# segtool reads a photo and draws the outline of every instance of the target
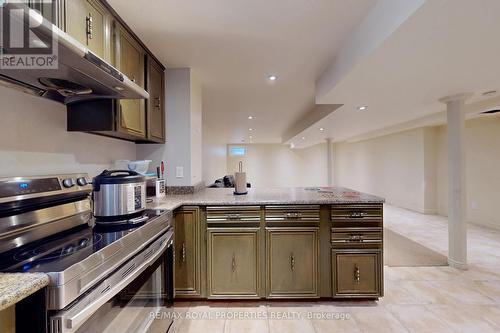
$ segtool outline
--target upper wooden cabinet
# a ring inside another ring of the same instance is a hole
[[[82,131],[119,138],[140,143],[165,143],[165,102],[163,96],[165,95],[164,68],[117,14],[105,1],[93,0],[56,0],[51,7],[44,7],[33,0],[32,7],[44,11],[44,15],[55,18],[52,21],[98,56],[109,62],[131,80],[150,93],[150,99],[124,100],[113,100],[111,107],[107,101],[86,102],[81,105],[71,107],[71,115],[68,109],[68,131]],[[88,119],[89,112],[103,111]],[[96,106],[101,109],[95,111]]]
[[[147,136],[150,141],[161,143],[165,142],[165,117],[164,98],[165,94],[164,79],[164,73],[162,68],[155,60],[148,56],[147,61],[147,89],[151,97],[147,101],[146,113],[148,131]]]
[[[131,80],[138,85],[145,88],[145,82],[144,59],[145,51],[131,35],[119,24],[115,22],[114,29],[114,40],[115,50],[114,54],[115,58],[114,62],[116,67]],[[118,106],[117,131],[134,135],[140,138],[146,139],[146,123],[145,100],[119,100],[117,104]]]
[[[65,4],[64,29],[68,34],[87,47],[94,53],[106,60],[110,60],[110,56],[109,49],[110,45],[109,28],[109,14],[105,7],[100,2],[93,0],[66,0]]]

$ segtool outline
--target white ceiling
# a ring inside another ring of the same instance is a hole
[[[376,2],[376,0],[162,0],[136,1],[108,0],[112,6],[161,61],[168,67],[191,67],[203,82],[203,102],[204,122],[211,128],[216,128],[222,138],[228,142],[248,141],[248,128],[253,127],[253,142],[281,142],[281,137],[286,130],[314,106],[315,82],[332,59],[352,30],[359,24]],[[280,78],[272,83],[267,80],[269,74],[277,74]],[[251,115],[255,118],[250,122],[247,115]]]
[[[500,30],[500,0],[428,0],[419,8],[373,51],[361,61],[347,74],[320,98],[321,103],[344,104],[341,108],[295,136],[288,142],[295,142],[297,146],[307,146],[321,141],[328,137],[338,140],[342,140],[360,136],[383,128],[429,116],[441,112],[446,107],[438,101],[441,97],[462,92],[472,92],[476,94],[469,103],[484,99],[480,93],[491,90],[500,90],[500,72],[499,68],[500,50],[499,34]],[[367,105],[369,110],[363,112],[355,112],[356,106]],[[318,127],[324,127],[326,131],[320,132]],[[300,140],[303,135],[307,140]]]

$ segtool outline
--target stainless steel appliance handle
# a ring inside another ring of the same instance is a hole
[[[133,272],[129,273],[126,277],[122,279],[115,285],[102,294],[102,296],[92,302],[80,311],[73,315],[66,317],[63,315],[63,321],[62,326],[70,332],[74,331],[81,325],[104,304],[117,294],[138,276],[148,267],[152,264],[164,253],[167,248],[173,244],[173,231],[169,231],[164,235],[164,240],[160,248],[157,250],[155,255],[146,260],[141,262]],[[148,252],[149,248],[149,247],[137,255]],[[131,266],[138,264],[133,262]]]

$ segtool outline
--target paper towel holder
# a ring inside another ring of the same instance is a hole
[[[235,172],[235,186],[234,195],[245,195],[249,192],[247,190],[246,173],[243,172],[243,163],[241,160],[239,163],[239,172]]]

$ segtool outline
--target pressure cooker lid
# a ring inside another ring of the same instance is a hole
[[[126,170],[105,170],[100,174],[93,178],[94,189],[98,190],[101,184],[124,184],[144,182],[146,181],[146,177],[134,171]]]

